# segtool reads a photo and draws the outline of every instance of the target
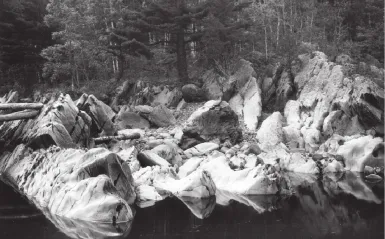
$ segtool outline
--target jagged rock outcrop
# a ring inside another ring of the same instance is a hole
[[[215,195],[216,187],[209,173],[203,170],[196,170],[185,177],[180,179],[173,168],[167,167],[154,166],[152,167],[146,167],[141,169],[133,174],[138,200],[139,205],[152,205],[155,201],[159,201],[172,194],[178,197],[209,198]]]
[[[228,139],[234,143],[238,142],[242,138],[242,133],[239,127],[238,115],[232,110],[227,102],[218,100],[218,101],[211,100],[205,103],[205,105],[194,112],[189,118],[183,130],[187,134],[196,134],[207,141],[218,137],[222,141]]]
[[[78,109],[72,100],[69,95],[61,95],[58,99],[45,105],[38,116],[34,119],[12,121],[3,123],[0,127],[0,138],[4,140],[4,148],[15,146],[20,143],[26,144],[35,149],[49,146],[53,144],[65,148],[74,147],[77,145],[86,146],[89,140],[91,125],[91,118],[84,112]]]
[[[229,102],[230,106],[240,117],[243,121],[246,126],[250,130],[256,130],[258,123],[259,118],[262,112],[262,108],[261,91],[257,83],[257,80],[253,77],[251,75],[249,81],[240,89],[238,93],[231,98]]]
[[[303,66],[294,79],[297,89],[298,100],[301,104],[302,112],[313,118],[311,126],[318,129],[322,128],[326,117],[333,111],[340,110],[351,119],[357,114],[359,121],[365,129],[373,127],[378,127],[384,124],[384,118],[383,114],[384,110],[384,89],[380,87],[370,79],[359,75],[347,76],[344,72],[343,67],[327,60],[327,56],[321,52],[314,52],[313,55],[303,55],[299,56]],[[346,125],[345,121],[342,125]],[[350,134],[356,133],[352,131]]]
[[[92,95],[83,94],[76,102],[76,106],[81,110],[85,111],[92,119],[93,127],[97,132],[104,136],[111,136],[115,134],[116,130],[112,121],[115,116],[115,112],[107,105]]]
[[[373,166],[384,167],[385,160],[384,155],[384,141],[380,138],[374,138],[371,136],[366,136],[358,138],[349,140],[344,142],[344,144],[339,147],[337,151],[337,155],[340,155],[344,159],[345,167],[347,170],[359,172],[363,172],[365,165]]]
[[[98,148],[87,151],[79,149],[62,149],[54,145],[46,150],[42,149],[33,152],[22,143],[11,153],[6,153],[1,156],[0,165],[0,173],[2,178],[39,207],[48,210],[53,214],[71,219],[108,223],[125,222],[133,219],[133,214],[129,205],[133,203],[135,199],[132,176],[130,170],[123,170],[120,157],[103,148]]]
[[[266,167],[262,165],[259,165],[253,168],[248,168],[238,171],[233,171],[230,167],[226,157],[222,154],[218,153],[208,157],[207,163],[202,164],[200,168],[209,172],[216,186],[219,190],[223,190],[234,193],[246,195],[255,194],[253,195],[264,194],[274,194],[280,191],[280,189],[284,188],[279,177],[275,174],[275,170],[271,167]]]
[[[283,126],[283,119],[282,115],[278,112],[275,112],[263,121],[261,126],[257,133],[257,138],[260,144],[262,149],[266,149],[266,150],[273,146],[277,145],[280,143],[284,141],[284,136],[282,128]]]
[[[166,86],[164,86],[162,90],[157,94],[154,97],[153,102],[152,100],[152,105],[156,105],[161,104],[165,105],[167,107],[176,107],[182,98],[182,93],[179,88],[170,89]]]

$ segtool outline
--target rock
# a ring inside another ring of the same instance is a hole
[[[181,128],[177,127],[178,128],[175,128],[174,138],[179,142],[180,142],[183,136],[183,130]]]
[[[228,80],[224,77],[219,75],[220,74],[216,74],[214,70],[207,70],[203,76],[202,76],[204,84],[203,84],[202,88],[205,94],[205,98],[208,100],[221,100],[223,95],[223,88],[227,86],[225,85],[228,84]]]
[[[159,127],[165,127],[176,124],[176,120],[173,115],[171,111],[163,105],[159,105],[155,107],[154,107],[152,112],[150,112],[148,116],[148,120],[153,124]]]
[[[384,144],[382,138],[374,138],[371,136],[365,136],[347,141],[342,145],[338,148],[337,155],[341,155],[344,160],[346,170],[354,171],[359,172],[363,172],[365,165],[373,167],[384,167]]]
[[[212,140],[210,139],[218,138],[222,141],[228,139],[234,144],[239,141],[242,137],[241,131],[239,127],[238,117],[235,113],[230,107],[228,103],[223,101],[207,101],[204,106],[196,110],[189,118],[183,130],[185,134],[196,134],[207,141]]]
[[[246,156],[247,155],[250,154],[259,155],[262,151],[258,145],[254,143],[252,144],[250,144],[245,151]]]
[[[178,104],[176,108],[177,111],[180,111],[185,108],[186,104],[185,100],[183,98]]]
[[[369,174],[371,175],[365,176],[365,179],[372,182],[376,182],[376,183],[381,181],[384,179],[378,175],[374,174]]]
[[[158,178],[153,182],[155,188],[171,192],[174,195],[178,197],[185,197],[204,198],[208,198],[214,196],[216,191],[216,187],[210,175],[207,171],[203,170],[196,170],[187,176],[179,180],[172,178]]]
[[[321,140],[321,135],[320,131],[314,128],[309,128],[305,126],[301,128],[301,133],[303,136],[303,137],[305,144],[305,149],[307,152],[314,153],[319,147]]]
[[[345,54],[341,54],[337,56],[335,60],[336,63],[342,65],[348,64],[352,64],[353,62],[352,58],[349,55]]]
[[[356,115],[364,127],[366,129],[384,124],[383,114],[384,110],[383,104],[384,98],[384,89],[370,79],[362,76],[356,75],[352,77],[347,77],[344,72],[342,66],[328,61],[327,56],[320,52],[316,52],[310,57],[303,57],[302,63],[303,67],[296,75],[294,81],[297,86],[298,96],[298,100],[306,111],[310,113],[313,120],[311,127],[321,129],[325,118],[331,111],[341,110],[351,118]]]
[[[57,100],[44,105],[39,115],[33,119],[4,122],[0,127],[0,139],[4,140],[3,149],[13,146],[14,147],[20,143],[24,143],[35,149],[44,147],[47,148],[52,145],[56,145],[63,148],[69,148],[77,146],[87,146],[90,135],[91,119],[85,112],[79,110],[69,96],[70,95],[61,95]]]
[[[170,90],[167,86],[162,88],[164,89],[155,95],[153,101],[152,100],[152,105],[156,105],[161,104],[165,105],[167,107],[176,107],[181,99],[182,99],[182,92],[177,88],[172,89],[174,90]]]
[[[261,145],[262,149],[266,149],[270,146],[273,146],[278,144],[284,141],[282,126],[283,117],[282,116],[279,112],[275,112],[263,121],[261,126],[257,133],[257,138],[259,142]]]
[[[149,166],[157,166],[155,165],[162,166],[170,166],[170,163],[165,159],[159,156],[155,153],[151,151],[142,151],[144,152],[140,152],[137,157],[142,167]]]
[[[257,156],[253,154],[249,154],[245,159],[246,163],[244,166],[246,168],[253,168],[259,164],[262,163],[263,165],[263,161],[258,159],[258,157]]]
[[[235,156],[231,158],[230,157],[229,165],[231,169],[236,170],[241,170],[245,168],[246,161],[245,160],[245,159]]]
[[[143,168],[137,172],[133,174],[134,179],[137,186],[144,187],[141,185],[147,185],[153,187],[159,195],[163,198],[171,194],[178,197],[185,197],[183,196],[198,198],[207,198],[215,195],[216,188],[211,178],[210,174],[203,170],[196,170],[187,176],[181,179],[178,179],[175,172],[172,168],[167,168],[156,166],[154,167],[149,167]],[[158,198],[154,192],[154,190],[151,191],[150,198],[145,198],[145,195],[138,194],[143,201],[151,199]]]
[[[286,119],[287,124],[290,125],[296,125],[301,123],[300,113],[301,105],[298,101],[289,100],[286,104],[284,111],[284,115]]]
[[[123,160],[122,165],[123,170],[128,171],[127,166],[132,174],[140,169],[140,164],[137,158],[138,151],[137,150],[134,146],[129,147],[131,148],[125,149],[124,149],[118,152],[117,155]]]
[[[189,159],[179,168],[178,176],[181,178],[183,178],[187,176],[196,170],[204,159],[205,158],[197,157],[193,157]]]
[[[102,102],[92,95],[83,94],[76,103],[76,105],[79,109],[84,111],[91,116],[93,123],[97,128],[98,132],[100,132],[102,136],[111,136],[115,134],[116,130],[112,121],[115,116],[115,112],[107,105]]]
[[[163,200],[165,197],[159,194],[157,190],[152,186],[148,185],[140,185],[135,188],[135,191],[137,195],[137,203],[139,206],[140,207],[146,207],[142,205],[151,206],[155,204],[148,204],[148,201],[153,202],[155,202]]]
[[[133,112],[119,112],[115,119],[114,123],[117,130],[138,128],[141,129],[146,129],[150,128],[150,123],[139,115]]]
[[[276,98],[275,105],[275,109],[281,111],[285,108],[285,105],[291,97],[295,93],[292,76],[288,71],[289,70],[283,70],[277,83],[277,86],[275,92]]]
[[[304,148],[305,146],[304,142],[305,143],[300,131],[296,126],[290,125],[289,126],[283,127],[284,141],[289,148],[292,149]]]
[[[195,156],[201,156],[205,154],[207,154],[214,150],[219,149],[219,145],[215,143],[209,142],[204,142],[206,143],[201,143],[195,146],[184,151],[185,154],[190,157]]]
[[[255,130],[258,124],[258,120],[262,112],[262,108],[261,91],[259,87],[255,78],[251,78],[244,86],[229,102],[230,106],[243,120],[246,126],[250,130]]]
[[[177,145],[173,145],[169,143],[167,144],[158,145],[150,151],[156,154],[166,160],[172,165],[176,165],[180,166],[182,164],[182,160],[178,152]]]
[[[136,199],[131,172],[123,170],[119,156],[105,149],[99,148],[86,151],[79,149],[63,149],[53,146],[46,150],[42,149],[33,152],[23,145],[19,145],[12,153],[3,155],[0,161],[0,172],[7,182],[33,202],[37,207],[46,209],[52,214],[66,218],[87,221],[109,223],[125,222],[133,219],[133,214],[129,205]]]
[[[203,90],[194,84],[187,84],[182,87],[182,91],[183,99],[187,102],[201,102],[206,100],[205,94]]]
[[[253,168],[249,168],[237,171],[233,171],[228,164],[226,157],[221,154],[217,154],[208,157],[207,163],[204,164],[198,167],[209,172],[218,190],[225,190],[229,192],[234,193],[245,195],[271,194],[275,194],[279,191],[279,187],[280,181],[275,174],[268,174],[264,167],[260,165]]]
[[[323,172],[324,174],[329,173],[335,173],[342,172],[344,171],[344,167],[342,163],[334,159],[333,161],[328,163],[327,165],[323,170]]]
[[[143,115],[149,114],[153,111],[153,107],[146,105],[138,105],[134,107],[135,110],[141,114],[145,114]]]
[[[375,173],[375,169],[372,167],[366,165],[364,168],[364,173],[367,174],[374,174]]]
[[[295,153],[291,154],[291,157],[284,158],[281,162],[281,167],[288,171],[299,173],[318,174],[319,170],[315,162],[311,159],[304,156],[300,153]]]

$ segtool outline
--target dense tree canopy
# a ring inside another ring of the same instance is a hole
[[[379,62],[384,63],[384,2],[380,0],[244,0],[134,0],[14,0],[0,2],[0,63],[2,84],[13,82],[28,84],[42,78],[46,82],[69,82],[73,87],[83,82],[100,81],[114,77],[118,79],[124,77],[130,72],[141,72],[155,70],[160,62],[174,66],[181,82],[190,80],[191,67],[230,69],[233,61],[241,57],[250,60],[258,67],[263,67],[270,62],[279,59],[288,61],[301,51],[318,49],[331,56],[343,53],[349,54],[358,61],[376,58]]]

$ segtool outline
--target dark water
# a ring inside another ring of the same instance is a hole
[[[320,181],[310,176],[294,175],[287,176],[292,185],[297,185],[293,188],[294,196],[242,196],[221,192],[214,198],[203,200],[188,198],[170,198],[155,204],[155,206],[144,208],[135,207],[136,213],[133,222],[114,226],[106,224],[100,225],[93,223],[70,221],[41,213],[6,185],[0,182],[0,239],[16,239],[39,238],[43,239],[86,238],[108,238],[112,236],[119,238],[149,238],[153,239],[174,238],[291,238],[384,238],[384,205],[383,198],[384,188],[383,181],[379,184],[369,184],[364,182],[359,175],[348,173],[344,175],[325,177]]]

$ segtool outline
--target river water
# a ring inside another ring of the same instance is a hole
[[[288,177],[293,186],[293,196],[241,196],[219,191],[215,198],[200,200],[189,198],[170,198],[157,203],[153,206],[145,208],[135,207],[136,214],[133,222],[116,225],[89,223],[69,220],[42,213],[6,185],[0,182],[0,239],[57,239],[80,238],[143,238],[154,239],[177,238],[235,238],[239,239],[260,238],[372,238],[384,238],[384,183],[372,184],[363,181],[360,175],[349,172],[341,175],[324,176],[322,180],[316,178],[312,176],[292,174]]]

